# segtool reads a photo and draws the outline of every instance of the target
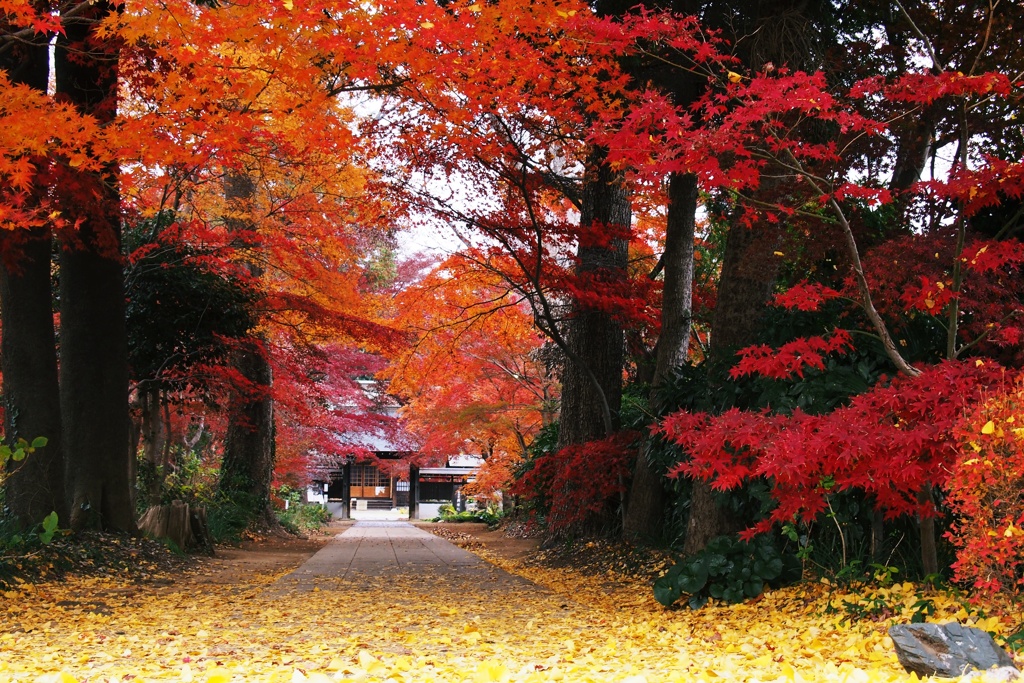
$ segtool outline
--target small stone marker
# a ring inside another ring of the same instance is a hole
[[[888,632],[895,646],[898,659],[908,672],[914,672],[923,677],[931,675],[941,677],[954,678],[975,670],[983,671],[997,667],[1007,667],[1016,669],[1012,659],[1007,652],[995,644],[990,635],[982,630],[953,622],[945,624],[920,623],[895,625]]]

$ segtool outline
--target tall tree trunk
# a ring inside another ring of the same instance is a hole
[[[47,437],[47,445],[10,469],[5,500],[11,512],[24,527],[35,524],[52,511],[56,511],[62,524],[69,518],[64,492],[64,470],[56,343],[54,332],[50,270],[51,240],[47,231],[32,231],[19,247],[20,254],[15,264],[5,265],[0,273],[0,308],[2,312],[2,363],[6,437],[9,444],[20,438],[30,441],[39,436]],[[7,235],[4,240],[5,253],[15,236]]]
[[[697,177],[691,174],[672,173],[670,177],[666,236],[665,241],[662,328],[659,340],[655,380],[654,385],[659,386],[672,368],[683,364],[687,361],[692,323],[692,295],[694,272],[694,242],[698,196]]]
[[[624,337],[622,327],[608,312],[576,304],[567,337],[571,352],[579,360],[567,362],[563,372],[559,446],[564,446],[606,437],[618,427],[618,416],[621,400]],[[583,232],[612,230],[626,235],[631,221],[631,207],[627,191],[620,176],[607,165],[604,151],[596,150],[591,156],[591,174],[585,182],[581,220]],[[578,250],[577,273],[601,281],[610,281],[626,277],[627,240],[621,237],[605,240],[585,237]]]
[[[775,256],[781,234],[779,228],[768,223],[762,222],[749,228],[738,225],[731,226],[727,238],[715,310],[713,315],[709,359],[712,372],[732,364],[737,350],[754,342],[765,310],[778,274],[780,259]],[[691,504],[683,553],[691,554],[704,548],[708,541],[716,536],[735,531],[739,524],[716,504],[714,493],[709,483],[695,478],[692,489]]]
[[[127,531],[136,530],[130,478],[127,340],[117,167],[112,163],[100,174],[68,173],[60,179],[64,217],[78,229],[65,234],[60,263],[60,388],[71,528],[88,527]],[[95,35],[97,23],[115,9],[109,2],[98,2],[65,24],[65,34],[58,38],[55,54],[56,96],[105,124],[116,117],[119,45]]]
[[[779,270],[780,260],[775,255],[782,234],[779,227],[763,221],[749,228],[734,223],[728,233],[712,325],[709,367],[713,373],[733,364],[736,350],[754,343]],[[733,32],[743,60],[751,69],[760,70],[769,62],[812,72],[821,60],[821,43],[824,26],[828,30],[831,5],[819,0],[782,0],[776,2],[714,3],[708,9],[710,23]],[[707,482],[694,479],[684,554],[698,552],[713,536],[736,531],[739,523],[716,505],[714,493]],[[778,183],[764,175],[758,192],[765,201],[773,201]]]
[[[147,486],[147,502],[149,506],[157,506],[161,504],[163,484],[167,474],[166,448],[169,444],[169,436],[163,413],[164,406],[160,389],[154,383],[140,390],[140,427],[143,457],[150,469],[149,474],[152,477]]]
[[[277,527],[270,505],[270,491],[275,463],[274,406],[270,390],[272,385],[272,370],[261,339],[253,338],[243,343],[233,356],[232,364],[249,386],[234,389],[228,405],[228,422],[219,482],[220,491],[237,503],[244,506],[252,516],[251,522],[263,526]],[[251,231],[254,227],[239,216],[245,215],[246,206],[255,193],[255,184],[243,171],[229,172],[226,180],[225,195],[233,215],[226,220],[229,228],[237,232]],[[262,271],[254,262],[246,265],[254,281],[261,276]]]
[[[41,228],[14,232],[6,231],[0,238],[0,313],[2,336],[0,359],[2,366],[6,441],[12,445],[19,437],[31,442],[35,437],[47,437],[48,444],[20,463],[11,463],[6,484],[5,502],[11,514],[25,527],[35,524],[54,510],[62,522],[68,519],[64,491],[64,471],[56,347],[51,290],[51,233]],[[0,59],[0,67],[13,83],[26,85],[42,92],[47,90],[50,65],[48,42],[40,36],[38,44],[27,43],[11,46]]]
[[[692,292],[694,269],[693,261],[695,224],[698,195],[697,177],[691,174],[673,173],[669,180],[669,196],[665,248],[662,259],[664,266],[664,279],[661,334],[658,339],[657,360],[653,385],[656,390],[673,367],[686,363],[692,322]],[[655,537],[662,525],[664,508],[664,492],[661,473],[642,451],[636,462],[624,524],[624,537],[635,540]]]
[[[248,340],[234,353],[233,366],[251,386],[251,391],[236,390],[230,400],[227,432],[225,438],[219,485],[221,492],[252,514],[252,521],[258,524],[273,524],[270,509],[270,492],[275,460],[274,437],[274,405],[269,392],[272,384],[272,372],[262,345],[256,340]]]

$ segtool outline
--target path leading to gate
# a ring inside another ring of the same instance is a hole
[[[278,581],[277,589],[311,590],[340,582],[348,584],[375,583],[380,579],[419,577],[425,585],[437,581],[465,585],[476,590],[508,590],[523,589],[542,590],[530,582],[495,567],[474,554],[460,548],[442,538],[402,521],[360,521],[335,538],[297,569]]]
[[[156,586],[99,574],[0,591],[0,683],[95,683],[127,680],[174,683],[685,683],[728,681],[910,683],[898,664],[886,632],[888,621],[845,622],[827,611],[828,600],[857,600],[856,596],[834,595],[835,587],[813,584],[767,594],[756,603],[668,611],[655,604],[647,586],[633,586],[606,596],[608,578],[562,569],[509,564],[545,586],[506,572],[408,523],[360,522],[336,537],[304,564],[282,576],[283,568],[191,577]],[[904,605],[906,621],[916,593],[897,584],[885,591]]]

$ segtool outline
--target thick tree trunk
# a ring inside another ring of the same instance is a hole
[[[60,262],[61,329],[60,334],[60,387],[71,528],[89,527],[128,531],[136,530],[130,478],[127,340],[121,242],[117,167],[112,165],[100,174],[67,173],[61,184],[64,218],[78,228],[66,235]],[[118,46],[95,36],[96,22],[114,10],[110,3],[97,2],[92,8],[65,23],[65,35],[58,38],[55,54],[56,96],[105,123],[116,117]]]
[[[51,233],[45,229],[6,232],[0,239],[0,316],[2,320],[2,345],[1,352],[6,441],[11,445],[20,437],[30,442],[37,437],[47,437],[48,444],[20,463],[11,463],[6,483],[5,502],[11,514],[25,527],[32,526],[54,510],[63,524],[68,518],[64,491],[64,471],[56,347],[51,292]],[[0,57],[0,67],[13,83],[25,85],[45,93],[47,89],[50,63],[48,43],[41,38],[38,44],[20,44],[12,46]]]
[[[220,491],[247,510],[254,524],[275,529],[279,526],[271,509],[270,496],[275,460],[274,405],[270,390],[272,385],[272,370],[261,340],[254,338],[247,341],[235,352],[232,364],[251,388],[236,388],[230,400],[227,429],[219,483]],[[244,215],[245,204],[254,196],[255,184],[244,172],[230,172],[226,178],[225,196],[235,214],[227,220],[229,228],[236,231],[251,230],[252,226],[237,216]],[[258,278],[262,272],[257,265],[250,263],[248,268],[253,278]]]
[[[691,329],[694,238],[698,190],[696,177],[690,174],[673,173],[669,182],[669,199],[664,257],[664,279],[661,334],[658,339],[657,360],[653,385],[657,388],[673,367],[686,363]],[[636,462],[623,529],[625,538],[636,540],[655,537],[662,526],[665,499],[661,472],[656,469],[645,453],[641,453]]]
[[[735,352],[755,341],[778,275],[781,259],[777,254],[781,238],[781,228],[768,223],[762,222],[750,227],[735,225],[730,228],[726,241],[715,309],[712,319],[712,330],[709,352],[711,362],[728,366],[736,362]]]
[[[49,443],[19,463],[12,463],[7,482],[5,502],[12,514],[26,527],[39,522],[53,510],[64,524],[69,517],[64,492],[64,469],[56,345],[53,320],[50,269],[51,241],[47,231],[34,231],[18,247],[17,263],[5,265],[0,272],[0,308],[2,312],[2,360],[5,419],[5,434],[9,444],[20,438],[30,442],[37,437],[46,437]],[[12,254],[8,250],[14,236],[5,236],[5,257]]]
[[[72,528],[94,527],[126,531],[135,530],[134,513],[131,504],[128,394],[128,372],[122,270],[119,259],[103,253],[107,240],[115,237],[113,226],[95,230],[83,225],[81,230],[86,241],[84,246],[65,248],[61,258],[60,292],[61,298],[61,405],[64,424],[64,442],[67,455],[67,480],[70,499]]]
[[[733,364],[737,350],[754,342],[777,276],[780,260],[776,255],[781,231],[775,226],[763,222],[749,228],[737,225],[732,226],[728,234],[720,279],[717,302],[712,322],[710,357],[711,366],[719,368]],[[715,496],[710,484],[697,478],[693,483],[689,519],[682,553],[691,554],[704,548],[708,541],[716,536],[736,531],[740,523],[715,504]]]
[[[610,313],[576,304],[567,337],[572,359],[567,362],[563,372],[559,445],[564,446],[606,437],[618,427],[618,416],[621,400],[624,337],[622,327]],[[578,251],[577,273],[602,283],[624,278],[627,264],[627,242],[625,238],[631,221],[631,207],[627,191],[620,176],[611,170],[605,162],[605,153],[598,151],[592,155],[591,174],[584,187],[581,227],[591,237],[584,237]],[[609,230],[621,233],[608,240],[606,235]]]
[[[272,382],[272,371],[261,345],[252,339],[234,354],[233,365],[254,391],[236,390],[229,404],[229,424],[226,432],[219,484],[220,490],[235,502],[247,508],[258,523],[268,522],[273,517],[270,513],[270,491],[274,465],[273,401],[269,393]]]
[[[163,485],[167,472],[167,448],[169,444],[167,429],[163,414],[163,404],[159,388],[152,386],[142,390],[140,394],[141,436],[143,457],[150,469],[148,473],[152,478],[148,483],[147,500],[149,506],[158,506],[161,502]]]

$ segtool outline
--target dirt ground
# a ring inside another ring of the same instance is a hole
[[[175,582],[183,581],[210,584],[231,584],[242,583],[255,575],[276,576],[287,572],[299,566],[337,535],[349,528],[355,522],[335,520],[330,526],[305,538],[291,537],[265,537],[245,542],[238,546],[218,546],[213,557],[198,557],[191,570],[176,578]],[[436,523],[412,521],[415,526],[444,538],[467,550],[484,549],[495,556],[512,560],[521,560],[537,552],[539,539],[510,537],[502,530],[492,531],[483,523]]]

